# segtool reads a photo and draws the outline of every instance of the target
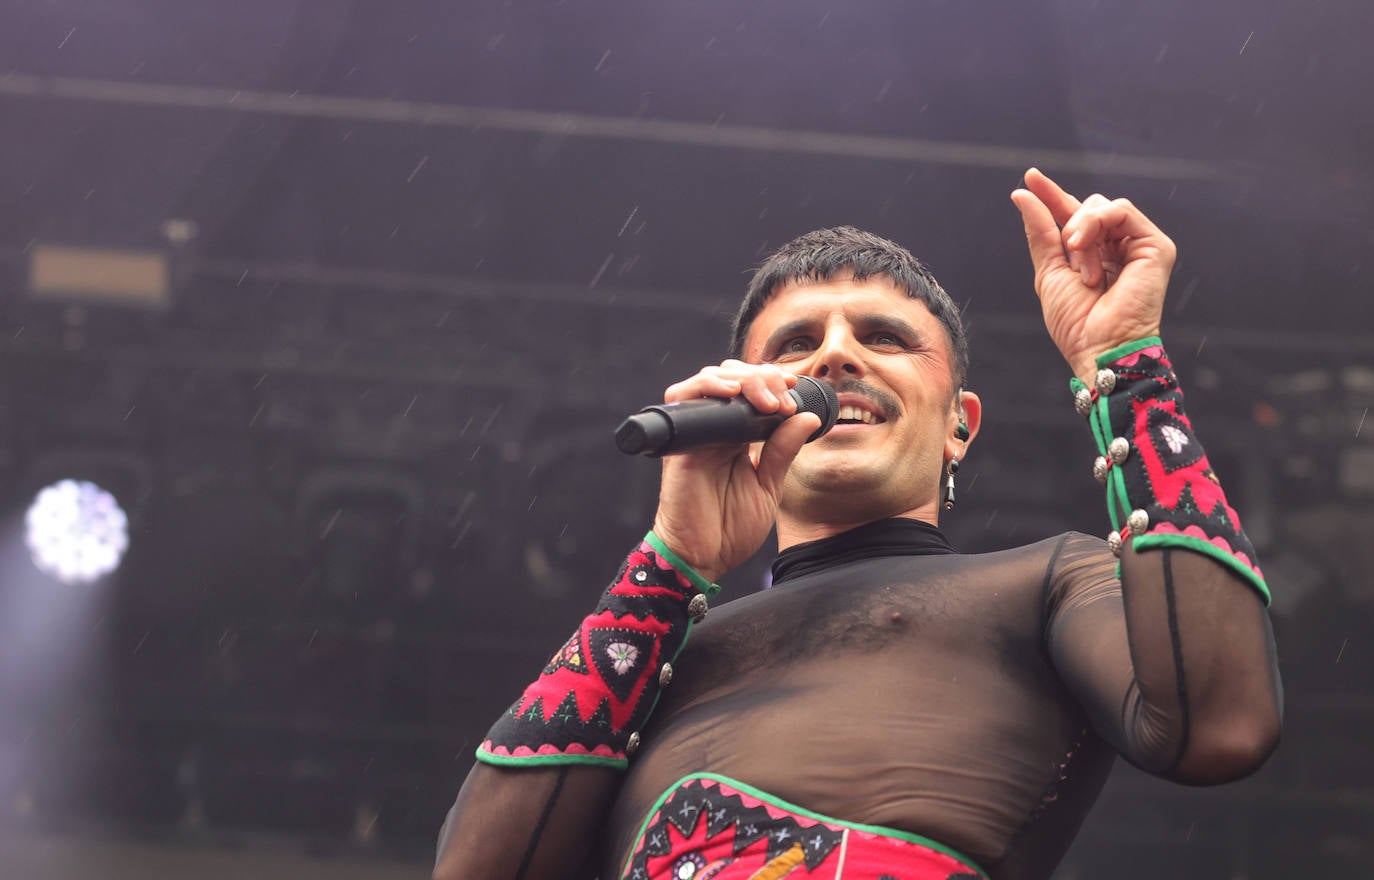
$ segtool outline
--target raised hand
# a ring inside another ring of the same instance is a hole
[[[1010,197],[1022,215],[1035,276],[1034,282],[1049,333],[1073,371],[1085,383],[1092,385],[1096,356],[1130,340],[1158,334],[1166,289],[1176,256],[1175,244],[1129,201],[1095,194],[1080,202],[1035,168],[1025,173],[1025,188],[1015,190]]]
[[[745,561],[760,547],[774,524],[783,477],[807,438],[821,426],[819,416],[803,412],[781,424],[752,456],[748,445],[707,448],[664,458],[658,511],[652,529],[665,544],[706,579],[714,581],[723,573]],[[772,365],[756,365],[729,359],[718,366],[710,366],[665,390],[665,402],[672,403],[706,397],[731,398],[742,395],[761,413],[796,413],[796,404],[786,392],[796,384],[797,378]]]

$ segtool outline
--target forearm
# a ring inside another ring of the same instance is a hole
[[[1134,734],[1137,758],[1150,769],[1187,781],[1210,782],[1243,775],[1263,761],[1277,740],[1281,700],[1272,633],[1264,607],[1270,595],[1237,512],[1229,505],[1183,406],[1183,397],[1161,345],[1142,344],[1102,356],[1098,364],[1105,372],[1089,417],[1103,453],[1096,473],[1105,471],[1108,501],[1122,558],[1120,573],[1136,688],[1124,708],[1126,729]]]
[[[478,764],[469,775],[442,830],[435,872],[437,877],[548,880],[572,877],[594,847],[623,770],[638,746],[639,732],[672,676],[671,663],[686,641],[695,620],[706,614],[706,595],[718,589],[689,569],[651,534],[630,554],[595,609],[544,666],[541,673],[493,726],[477,751]]]
[[[1146,769],[1183,782],[1205,784],[1229,781],[1253,772],[1276,747],[1281,724],[1282,696],[1272,631],[1267,614],[1252,587],[1211,556],[1174,548],[1139,552],[1127,549],[1122,556],[1123,596],[1136,689],[1123,707],[1125,727],[1134,740],[1134,760]]]
[[[480,877],[486,880],[532,880],[539,877],[578,880],[592,875],[580,867],[590,864],[604,816],[618,788],[622,774],[618,770],[602,767],[568,765],[530,768],[501,768],[479,763],[471,770],[441,830],[433,876],[438,880],[463,880]]]

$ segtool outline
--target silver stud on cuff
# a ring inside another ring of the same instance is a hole
[[[639,732],[632,732],[627,741],[625,747],[625,754],[630,757],[638,750],[641,740]]]
[[[1086,388],[1082,388],[1075,393],[1074,402],[1075,409],[1080,416],[1087,416],[1091,412],[1093,404],[1093,394]]]
[[[688,612],[695,622],[699,622],[706,616],[708,609],[708,600],[704,594],[699,593],[690,600],[688,607]]]
[[[1113,463],[1120,465],[1126,461],[1130,451],[1130,445],[1129,441],[1122,437],[1116,437],[1110,443],[1108,449],[1108,453]]]
[[[1113,555],[1119,557],[1121,554],[1123,543],[1120,533],[1117,531],[1112,531],[1107,537],[1107,543]]]
[[[1103,456],[1099,456],[1094,460],[1093,467],[1093,477],[1100,483],[1104,484],[1107,482],[1110,466],[1108,459]]]
[[[1094,386],[1099,396],[1106,396],[1112,393],[1116,386],[1117,378],[1115,371],[1107,369],[1102,369],[1097,372],[1095,379]]]
[[[1149,515],[1142,509],[1135,509],[1128,515],[1127,524],[1131,535],[1140,535],[1145,533],[1149,526]]]
[[[660,669],[659,680],[659,684],[661,688],[665,688],[671,683],[674,672],[673,668],[670,663],[665,662]]]

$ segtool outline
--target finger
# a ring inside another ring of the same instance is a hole
[[[1102,206],[1109,204],[1105,196],[1095,193],[1086,198],[1079,209],[1065,226],[1062,232],[1063,244],[1071,264],[1078,273],[1083,284],[1095,289],[1102,278],[1103,243],[1096,238],[1086,237],[1081,234],[1083,218],[1091,216]]]
[[[1060,230],[1050,210],[1036,194],[1024,189],[1017,189],[1010,196],[1021,214],[1031,258],[1037,273],[1058,265],[1067,265],[1067,260],[1061,241]]]
[[[795,404],[787,393],[790,385],[795,384],[795,377],[788,375],[773,365],[766,365],[756,368],[740,380],[743,395],[748,402],[761,412],[769,413],[778,412],[788,413],[795,410]]]
[[[747,375],[757,373],[775,374],[795,379],[793,374],[788,373],[775,363],[752,363],[734,359],[728,359],[717,365],[704,367],[702,371],[708,371],[731,375]]]
[[[1084,251],[1096,246],[1099,242],[1095,233],[1099,231],[1096,222],[1102,208],[1111,204],[1102,194],[1093,194],[1083,201],[1082,205],[1064,225],[1062,231],[1063,245],[1067,252]]]
[[[1063,245],[1069,258],[1071,266],[1079,273],[1082,283],[1086,286],[1095,288],[1101,279],[1102,243],[1099,235],[1100,231],[1093,221],[1101,207],[1110,203],[1105,196],[1096,193],[1083,200],[1082,205],[1064,226],[1062,231]]]
[[[1070,252],[1080,255],[1078,262],[1080,276],[1084,284],[1091,288],[1097,288],[1103,279],[1102,258],[1102,248],[1094,244],[1079,251]]]
[[[1061,188],[1058,184],[1036,168],[1031,168],[1026,173],[1024,180],[1026,188],[1037,196],[1044,205],[1048,208],[1056,223],[1063,226],[1081,206],[1079,200]]]
[[[743,381],[753,377],[762,377],[771,383],[775,380],[779,383],[778,387],[786,389],[795,385],[797,377],[775,364],[752,364],[728,359],[723,364],[704,367],[700,373]]]
[[[761,381],[777,396],[785,394],[786,390],[796,384],[796,377],[783,371],[775,365],[759,365],[727,360],[720,365],[707,366],[693,376],[674,384],[665,390],[665,402],[677,402],[705,397],[733,397],[741,394],[742,386],[747,380],[756,386]]]
[[[769,438],[758,455],[756,471],[760,486],[774,498],[778,495],[782,481],[792,462],[806,441],[821,425],[820,417],[813,413],[803,412],[790,418],[777,428]]]
[[[711,374],[699,374],[668,387],[664,394],[664,403],[674,403],[706,397],[733,398],[741,393],[740,380]]]
[[[1128,238],[1166,238],[1162,232],[1137,208],[1127,199],[1108,200],[1103,197],[1096,197],[1085,204],[1065,226],[1064,235],[1065,246],[1071,249],[1085,249],[1108,242]]]
[[[781,397],[782,404],[778,412],[790,415],[795,413],[798,409],[798,404],[793,395],[786,392],[796,387],[798,379],[796,375],[783,372],[783,378],[784,388]]]

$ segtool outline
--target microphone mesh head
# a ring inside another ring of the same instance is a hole
[[[807,376],[799,376],[797,383],[792,390],[796,393],[799,399],[799,410],[816,414],[821,418],[821,426],[808,438],[807,443],[817,439],[829,431],[837,421],[839,409],[838,398],[833,388],[828,384]]]

